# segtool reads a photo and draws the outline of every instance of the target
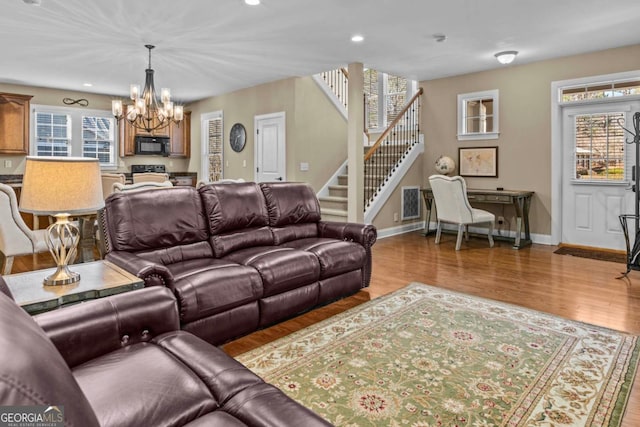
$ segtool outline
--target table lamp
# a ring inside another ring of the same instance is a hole
[[[56,271],[44,279],[44,285],[65,285],[77,282],[81,279],[79,273],[68,270],[68,264],[74,261],[80,236],[78,228],[69,219],[69,215],[93,213],[104,206],[99,160],[91,158],[56,157],[39,157],[27,156],[20,201],[20,210],[37,215],[53,215],[57,221],[47,228],[46,243],[57,265]]]

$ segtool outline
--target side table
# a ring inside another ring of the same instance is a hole
[[[143,288],[145,284],[142,280],[110,262],[103,260],[73,265],[71,269],[81,274],[81,280],[74,284],[58,286],[48,286],[43,284],[44,277],[54,272],[55,268],[34,271],[3,276],[17,304],[32,315],[55,309],[64,305],[111,295]]]

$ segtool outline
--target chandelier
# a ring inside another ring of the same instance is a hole
[[[183,118],[183,106],[173,104],[170,99],[170,89],[166,88],[162,88],[160,93],[161,105],[157,100],[155,91],[154,80],[154,71],[151,67],[151,50],[156,46],[150,45],[145,45],[149,52],[149,67],[145,70],[146,76],[144,89],[141,94],[139,85],[132,84],[130,87],[130,97],[134,104],[126,105],[126,112],[125,112],[122,100],[112,100],[112,113],[118,121],[125,119],[135,128],[151,133],[152,131],[165,128],[172,123],[179,123]]]

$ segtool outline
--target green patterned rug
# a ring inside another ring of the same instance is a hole
[[[237,357],[246,366],[293,398],[338,426],[473,426],[619,426],[637,366],[639,346],[637,337],[591,325],[571,321],[523,308],[415,283],[398,291],[371,301],[305,329]]]

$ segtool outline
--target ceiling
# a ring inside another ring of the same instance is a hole
[[[640,43],[640,2],[636,0],[445,0],[263,0],[260,6],[248,6],[241,0],[41,0],[41,6],[27,5],[21,0],[3,0],[0,18],[0,83],[58,88],[126,97],[131,83],[143,85],[148,58],[144,44],[156,44],[152,57],[156,87],[170,87],[174,100],[185,103],[292,76],[305,76],[354,62],[362,62],[364,66],[418,80],[426,80],[502,67],[492,55],[501,50],[519,50],[515,65],[557,57]],[[357,32],[366,38],[358,45],[349,40]],[[441,43],[434,41],[434,34],[446,34],[447,40]]]

